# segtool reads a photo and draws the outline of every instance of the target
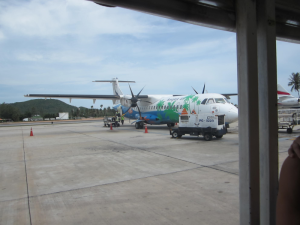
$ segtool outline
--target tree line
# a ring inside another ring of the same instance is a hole
[[[36,107],[31,107],[31,109],[26,108],[28,109],[26,111],[22,113],[20,109],[12,104],[9,104],[4,103],[0,104],[0,118],[6,120],[21,121],[25,118],[29,118],[36,117],[38,116],[44,118],[42,119],[49,118],[55,118],[59,116],[59,112],[69,112],[69,118],[71,119],[81,117],[87,118],[90,117],[97,117],[110,116],[115,115],[115,110],[109,107],[103,109],[103,105],[100,105],[100,109],[96,109],[92,106],[90,109],[83,107],[78,107],[80,108],[75,107],[71,110],[68,111],[64,109],[60,108],[58,109],[56,113],[50,113],[46,110],[42,108],[37,109]]]

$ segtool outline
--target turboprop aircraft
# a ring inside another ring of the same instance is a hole
[[[300,106],[300,99],[293,96],[289,93],[279,84],[277,84],[277,88],[278,102],[278,108],[299,108]]]
[[[124,95],[119,86],[119,82],[132,83],[136,83],[133,81],[119,81],[116,77],[111,80],[97,80],[93,82],[108,82],[112,83],[113,89],[113,95],[80,95],[58,94],[28,94],[23,96],[28,97],[42,97],[46,99],[49,98],[64,98],[73,99],[93,99],[93,104],[98,99],[112,100],[114,105],[113,107],[116,111],[120,111],[126,117],[134,120],[136,129],[141,129],[145,123],[148,124],[166,124],[170,127],[175,125],[178,121],[181,114],[184,109],[192,113],[198,114],[205,113],[209,113],[213,116],[218,115],[225,115],[226,126],[229,127],[230,123],[237,121],[238,117],[238,109],[227,100],[226,97],[220,94],[211,93],[190,95],[141,95],[142,90],[136,95],[134,95],[129,84],[131,95]]]

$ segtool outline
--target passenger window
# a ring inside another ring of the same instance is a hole
[[[205,105],[206,102],[207,100],[208,99],[204,99],[201,103],[201,104]]]
[[[180,105],[180,109],[182,109],[182,105]]]
[[[222,98],[215,98],[215,102],[218,103],[220,103],[225,104],[225,100]]]
[[[177,110],[179,107],[179,105],[177,105]]]
[[[166,109],[166,106],[164,106],[164,109]]]
[[[214,103],[214,99],[213,98],[209,98],[211,99],[208,99],[206,104],[213,104]]]

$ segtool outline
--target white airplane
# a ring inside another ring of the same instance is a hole
[[[277,84],[277,88],[278,102],[278,108],[296,108],[300,107],[300,99],[293,96],[289,93],[279,84]]]
[[[190,95],[140,95],[143,89],[136,95],[134,95],[129,84],[131,95],[124,95],[119,86],[119,82],[132,83],[136,83],[133,81],[119,81],[116,77],[111,80],[97,80],[93,82],[108,82],[112,83],[114,95],[79,95],[57,94],[28,94],[23,96],[28,97],[42,97],[46,99],[49,98],[64,98],[73,99],[93,99],[93,103],[95,103],[96,99],[101,99],[112,100],[114,105],[113,108],[117,111],[121,111],[127,118],[134,119],[136,129],[141,129],[145,123],[148,124],[166,124],[170,127],[175,125],[179,121],[179,117],[183,110],[196,114],[209,113],[213,116],[218,115],[225,115],[225,123],[228,128],[229,124],[238,120],[238,109],[228,101],[226,97],[220,94],[211,93]]]

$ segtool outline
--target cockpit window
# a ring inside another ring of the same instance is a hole
[[[208,99],[204,99],[201,103],[201,104],[205,104],[207,100]]]
[[[208,99],[206,104],[213,104],[214,103],[214,99],[213,98],[209,98],[211,99]]]
[[[215,102],[217,103],[221,103],[225,104],[226,103],[224,99],[222,98],[215,98]]]
[[[226,98],[225,97],[225,101],[230,104],[230,101]]]

